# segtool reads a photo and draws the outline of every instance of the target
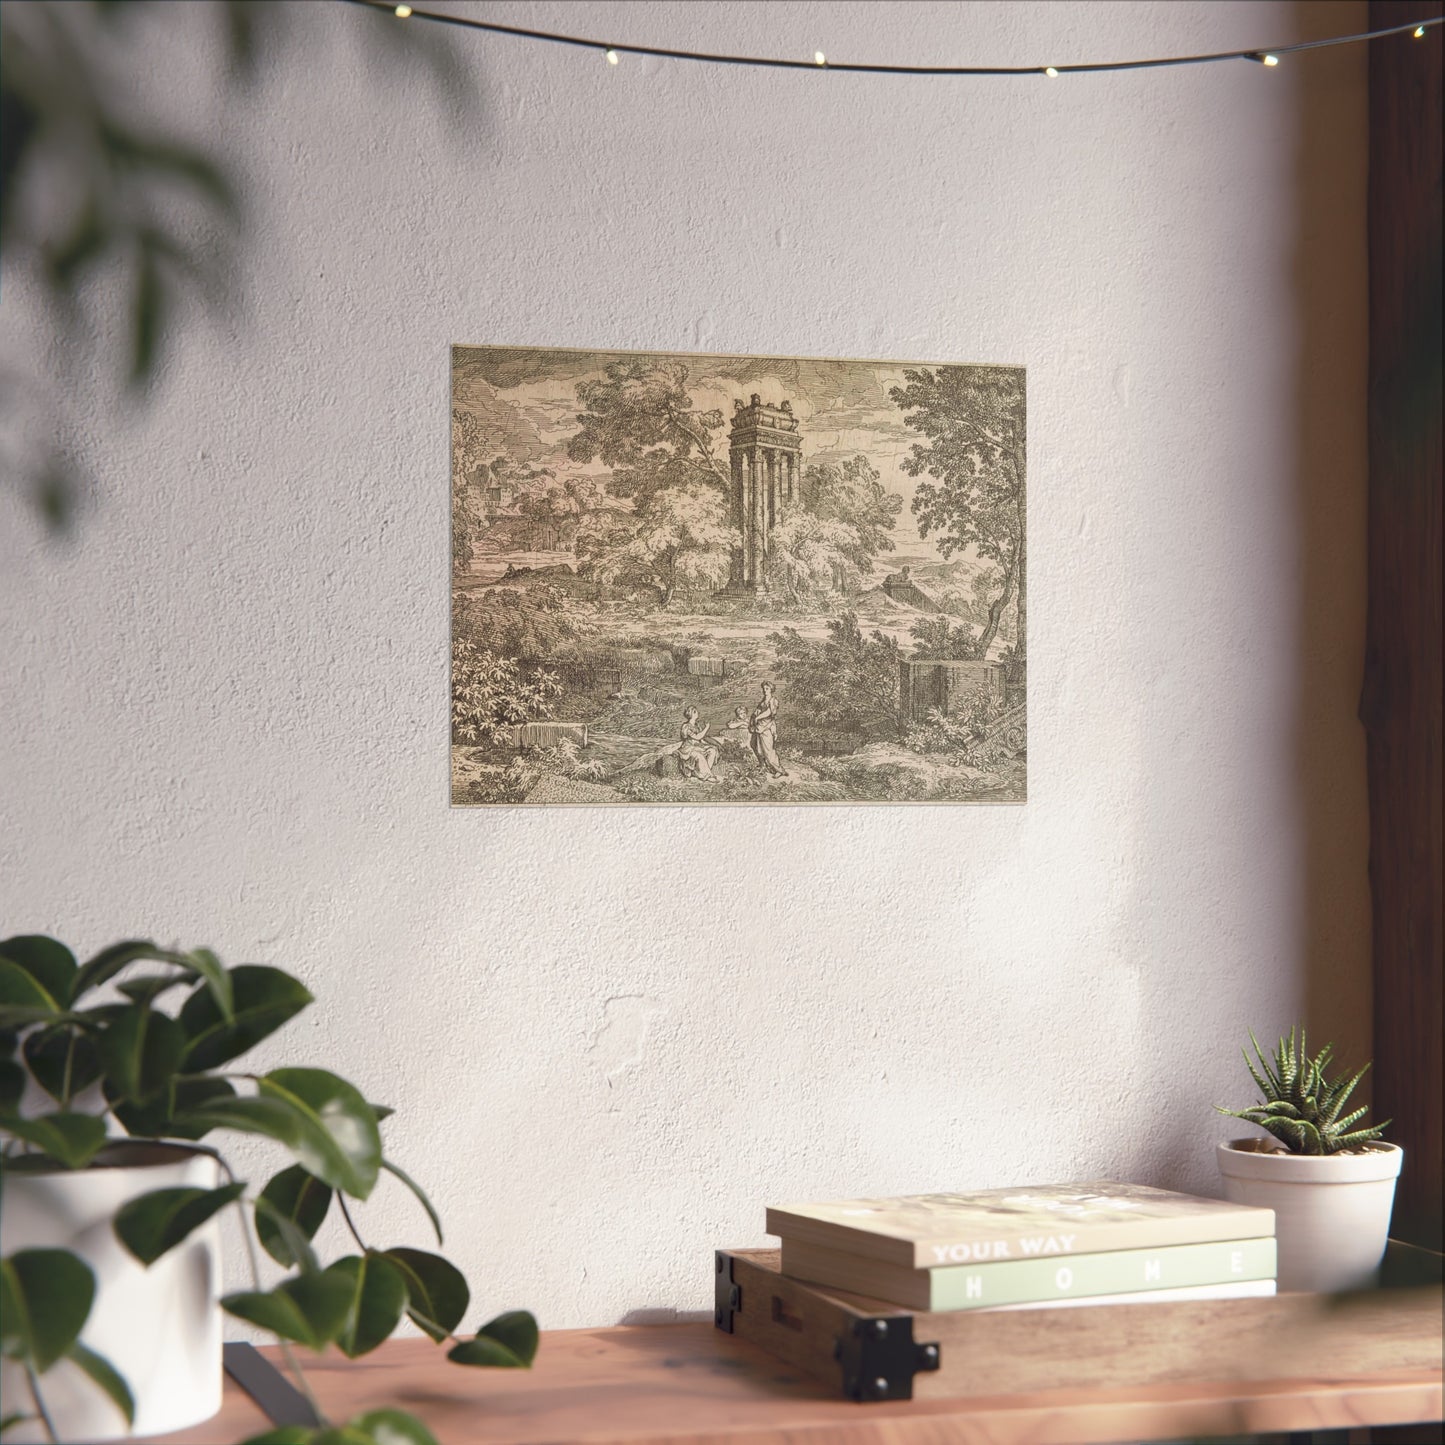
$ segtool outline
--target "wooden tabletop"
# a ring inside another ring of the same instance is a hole
[[[424,1419],[442,1445],[515,1445],[568,1442],[584,1445],[921,1445],[1056,1445],[1333,1429],[1441,1419],[1441,1371],[1380,1372],[1369,1377],[1163,1386],[859,1405],[831,1398],[823,1386],[758,1349],[705,1323],[546,1332],[531,1371],[484,1370],[454,1366],[427,1340],[395,1340],[358,1361],[299,1352],[320,1406],[337,1422],[384,1404],[405,1409]],[[169,1445],[223,1445],[268,1428],[259,1409],[228,1379],[222,1413],[196,1429],[159,1438]]]

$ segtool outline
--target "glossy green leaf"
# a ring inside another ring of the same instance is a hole
[[[4,1318],[0,1333],[0,1345],[7,1356],[26,1358],[37,1372],[42,1374],[71,1349],[88,1318],[95,1292],[94,1275],[88,1266],[75,1255],[63,1249],[31,1249],[20,1251],[0,1261],[0,1314]]]
[[[57,1112],[32,1118],[13,1116],[0,1118],[0,1129],[28,1142],[65,1166],[73,1169],[85,1167],[106,1142],[105,1124],[100,1117],[82,1113]]]
[[[435,1438],[423,1422],[408,1412],[384,1407],[356,1417],[349,1424],[349,1428],[358,1430],[376,1445],[437,1445]]]
[[[391,1161],[382,1158],[381,1167],[396,1177],[411,1191],[421,1204],[431,1222],[439,1246],[444,1243],[440,1219],[429,1198],[417,1183]]]
[[[395,1109],[389,1106],[372,1103],[371,1107],[379,1123],[395,1113]]]
[[[134,1402],[126,1382],[105,1357],[76,1341],[68,1352],[67,1357],[83,1371],[111,1400],[123,1415],[128,1425],[134,1425]]]
[[[130,1135],[137,1137],[199,1140],[211,1128],[209,1124],[188,1121],[187,1116],[215,1099],[235,1097],[235,1088],[225,1079],[203,1076],[190,1078],[182,1076],[177,1078],[154,1099],[142,1104],[126,1101],[114,1087],[106,1087],[105,1094],[112,1111]]]
[[[115,1233],[132,1255],[148,1266],[183,1241],[217,1212],[243,1194],[245,1184],[237,1182],[210,1190],[193,1187],[178,1187],[155,1190],[131,1199],[118,1210],[112,1222]]]
[[[274,1207],[266,1198],[258,1196],[253,1202],[253,1209],[259,1234],[265,1219],[265,1226],[279,1242],[279,1246],[289,1254],[292,1264],[306,1274],[320,1273],[319,1263],[308,1239],[291,1218]]]
[[[408,1298],[407,1286],[401,1271],[382,1254],[369,1251],[364,1255],[347,1257],[335,1262],[323,1273],[345,1281],[352,1295],[345,1322],[336,1338],[337,1346],[350,1358],[356,1358],[376,1348],[388,1338],[399,1323]]]
[[[18,1108],[26,1087],[27,1077],[25,1069],[13,1059],[0,1059],[0,1116],[14,1113]]]
[[[316,1431],[311,1440],[311,1445],[376,1445],[373,1437],[362,1431],[353,1424],[340,1426],[330,1426]]]
[[[119,982],[116,986],[117,990],[133,1003],[149,1005],[166,993],[178,988],[190,986],[194,981],[190,975],[180,971],[167,975],[148,975]]]
[[[227,971],[216,954],[208,948],[195,948],[186,953],[187,966],[205,981],[223,1020],[233,1021],[233,987],[231,974]]]
[[[197,1133],[219,1128],[227,1128],[268,1137],[295,1151],[305,1121],[288,1104],[273,1098],[238,1096],[208,1100],[194,1109],[178,1115],[173,1123]]]
[[[450,1262],[438,1255],[405,1247],[386,1250],[386,1257],[401,1270],[408,1289],[408,1316],[426,1333],[438,1342],[453,1332],[465,1314],[470,1300],[469,1288],[464,1277]]]
[[[90,1035],[73,1027],[35,1030],[26,1036],[23,1046],[23,1055],[30,1072],[43,1089],[58,1101],[73,1098],[94,1083],[101,1075],[101,1064],[94,1040]]]
[[[165,1014],[140,1006],[131,1006],[117,1015],[101,1035],[98,1042],[100,1057],[106,1073],[126,1099],[142,1103],[153,1098],[166,1088],[180,1068],[187,1041],[181,1025]]]
[[[13,1058],[16,1053],[19,1043],[19,1034],[15,1029],[7,1028],[0,1028],[0,1058]]]
[[[248,1437],[241,1445],[311,1445],[318,1431],[313,1427],[294,1425],[278,1426],[259,1435]]]
[[[184,1062],[187,1073],[215,1068],[247,1051],[313,1002],[311,993],[297,980],[277,969],[261,965],[240,965],[228,974],[233,990],[233,1018],[226,1020],[211,990],[196,990],[182,1007],[179,1018],[189,1040]]]
[[[0,956],[0,1026],[7,1029],[20,1028],[35,1022],[53,1018],[62,1011],[54,997],[32,975],[13,960]]]
[[[287,1103],[305,1123],[299,1142],[293,1148],[299,1162],[317,1177],[344,1193],[365,1200],[374,1188],[381,1161],[381,1142],[375,1115],[360,1093],[349,1083],[328,1071],[308,1068],[289,1068],[272,1071],[257,1082],[261,1098]]]
[[[70,949],[52,938],[40,935],[20,935],[0,941],[0,957],[10,961],[30,975],[59,1006],[66,1006],[73,996],[73,987],[78,971],[75,959]]]
[[[24,1359],[28,1351],[29,1337],[28,1319],[24,1311],[23,1296],[19,1293],[18,1282],[14,1280],[7,1261],[0,1261],[0,1356],[15,1359]]]
[[[270,1292],[242,1292],[225,1296],[221,1302],[224,1309],[235,1316],[281,1337],[320,1350],[334,1339],[345,1323],[352,1303],[352,1291],[346,1278],[324,1272],[289,1280]]]
[[[529,1368],[538,1347],[539,1334],[535,1318],[527,1311],[511,1311],[498,1316],[481,1328],[473,1339],[461,1342],[448,1352],[448,1359],[456,1363],[486,1367]]]
[[[329,1114],[325,1119],[277,1085],[258,1096],[216,1100],[186,1115],[179,1122],[188,1127],[227,1128],[263,1135],[283,1143],[308,1171],[334,1188],[364,1198],[368,1189],[366,1176],[338,1140],[338,1135],[349,1145],[356,1144],[363,1163],[370,1155],[364,1134],[356,1130],[354,1120]],[[375,1138],[375,1122],[367,1115],[366,1119]]]
[[[148,940],[127,940],[108,946],[85,963],[80,969],[74,981],[71,996],[72,1000],[77,1000],[85,994],[107,982],[131,963],[139,961],[178,962],[178,956]]]
[[[313,1239],[328,1214],[334,1191],[299,1165],[293,1165],[274,1176],[261,1192],[261,1197],[275,1213],[258,1210],[256,1218],[257,1234],[265,1251],[281,1265],[290,1267],[299,1263],[294,1250],[294,1241],[286,1238],[275,1216],[289,1220],[307,1242]]]
[[[226,1079],[203,1077],[177,1078],[162,1099],[169,1105],[171,1116],[164,1126],[165,1137],[195,1141],[203,1137],[207,1130],[205,1126],[188,1124],[180,1117],[217,1099],[237,1097],[235,1089]]]

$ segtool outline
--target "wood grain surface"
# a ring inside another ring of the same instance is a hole
[[[582,1445],[818,1445],[1061,1445],[1353,1427],[1441,1418],[1441,1368],[1392,1370],[1371,1376],[1200,1384],[1182,1382],[1130,1389],[1057,1389],[1022,1395],[985,1391],[963,1398],[857,1405],[831,1398],[821,1384],[785,1363],[707,1324],[546,1332],[531,1372],[469,1370],[448,1364],[442,1352],[425,1340],[392,1341],[357,1363],[330,1354],[307,1372],[323,1409],[338,1420],[385,1403],[410,1410],[426,1420],[442,1445],[520,1445],[524,1442],[576,1442]],[[193,1430],[163,1437],[168,1445],[221,1445],[265,1428],[260,1412],[228,1381],[225,1406],[217,1418]]]

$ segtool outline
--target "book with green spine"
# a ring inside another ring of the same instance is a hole
[[[1024,1186],[962,1194],[935,1194],[769,1207],[766,1231],[777,1236],[916,1269],[1051,1256],[1150,1248],[1274,1235],[1274,1211],[1128,1183],[1104,1181],[1056,1186]]]
[[[954,1311],[1226,1284],[1273,1280],[1276,1272],[1276,1241],[1272,1235],[1149,1249],[1140,1249],[913,1269],[785,1238],[782,1243],[780,1272],[793,1278],[926,1311]]]

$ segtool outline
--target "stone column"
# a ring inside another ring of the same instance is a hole
[[[748,546],[748,584],[755,587],[760,585],[761,561],[760,533],[761,525],[761,449],[755,446],[749,451],[750,480]]]
[[[745,464],[743,454],[735,449],[730,452],[730,521],[739,533],[741,545],[733,548],[730,561],[729,589],[743,586],[745,573],[746,523],[745,492]]]

